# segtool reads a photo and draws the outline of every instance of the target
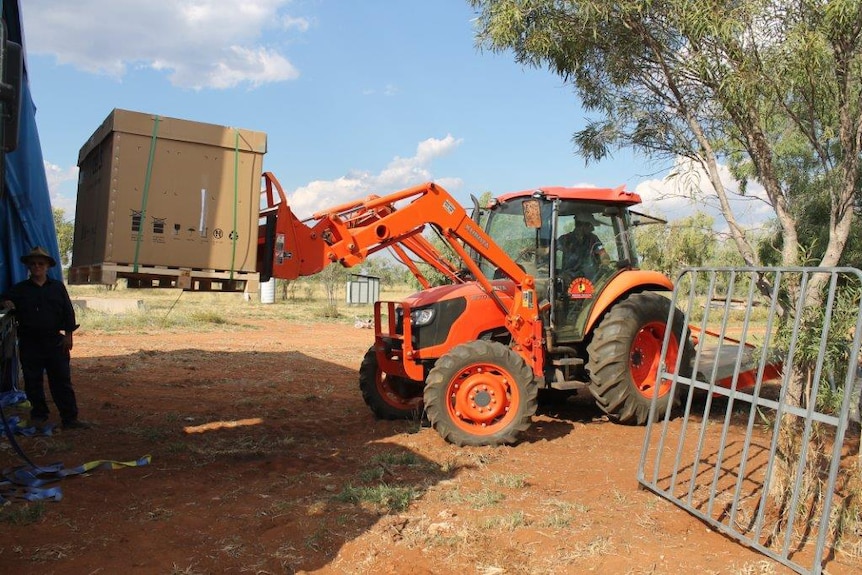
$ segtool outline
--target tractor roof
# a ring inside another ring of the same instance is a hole
[[[496,200],[500,202],[507,202],[518,198],[531,197],[538,193],[548,198],[557,198],[565,200],[594,201],[598,202],[619,203],[627,205],[633,205],[641,203],[641,198],[638,194],[625,190],[623,186],[615,188],[579,187],[544,187],[503,194]]]

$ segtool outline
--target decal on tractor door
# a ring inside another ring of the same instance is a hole
[[[572,281],[568,289],[568,293],[571,299],[588,299],[593,297],[594,293],[594,287],[591,281],[584,277],[578,277]]]
[[[283,264],[284,260],[285,234],[280,233],[276,235],[275,248],[276,263],[280,265]]]

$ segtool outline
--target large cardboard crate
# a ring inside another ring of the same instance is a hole
[[[70,283],[96,283],[115,278],[113,274],[91,273],[102,268],[127,271],[127,278],[137,274],[160,275],[159,269],[167,269],[166,276],[177,275],[176,269],[222,273],[230,279],[255,272],[262,163],[266,148],[266,133],[115,109],[82,147],[78,156],[79,177]]]

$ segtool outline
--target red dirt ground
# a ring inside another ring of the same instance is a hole
[[[715,532],[694,517],[638,487],[636,473],[644,429],[609,424],[588,401],[543,406],[520,444],[499,448],[461,448],[445,443],[434,431],[415,422],[377,422],[362,401],[357,384],[357,367],[373,339],[372,331],[333,324],[300,325],[274,320],[247,322],[255,328],[217,332],[117,335],[80,332],[72,363],[82,416],[95,427],[17,440],[36,463],[63,462],[68,468],[93,460],[132,460],[152,454],[149,466],[112,470],[100,469],[61,481],[63,501],[43,503],[44,513],[26,526],[0,522],[0,573],[32,574],[304,573],[446,574],[709,573],[792,573],[789,569]],[[382,483],[414,498],[404,510],[394,510],[346,496]],[[185,426],[260,417],[261,424],[188,434]],[[831,574],[858,573],[862,563],[839,552],[829,558],[824,569]],[[6,444],[0,442],[0,468],[20,464]],[[33,506],[16,499],[11,506]]]

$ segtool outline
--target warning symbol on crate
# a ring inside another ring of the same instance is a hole
[[[215,228],[213,231],[213,237],[216,239],[221,239],[223,236],[223,230],[220,228]]]
[[[232,240],[237,240],[238,238],[238,234],[235,230],[230,233],[229,238]]]
[[[131,214],[131,232],[140,232],[142,226],[143,212],[135,210],[130,210]]]

